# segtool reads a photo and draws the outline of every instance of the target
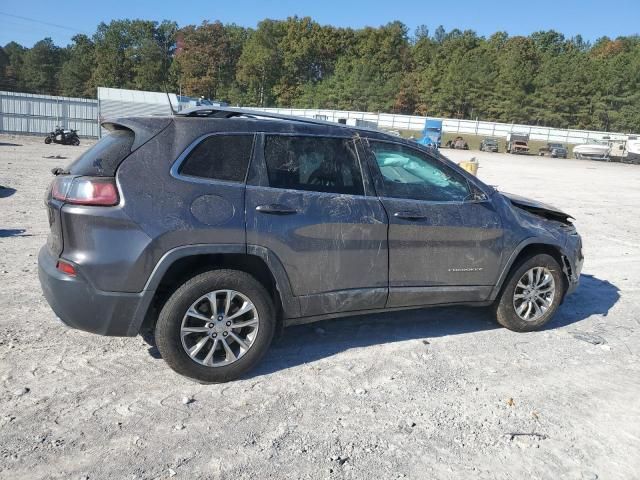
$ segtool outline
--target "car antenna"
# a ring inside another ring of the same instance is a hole
[[[166,84],[164,84],[164,87],[165,93],[167,97],[170,109],[171,109],[172,115],[173,116],[175,116],[177,113],[174,108],[172,104],[170,96],[167,89]]]

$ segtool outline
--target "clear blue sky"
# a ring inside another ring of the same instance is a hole
[[[136,18],[156,20],[176,20],[180,26],[200,23],[204,20],[213,20],[253,27],[264,18],[282,19],[292,15],[309,16],[322,24],[353,27],[378,26],[393,20],[400,20],[413,31],[420,24],[426,24],[432,33],[440,23],[449,31],[454,28],[471,29],[485,36],[503,29],[512,35],[525,34],[540,30],[555,29],[568,37],[578,34],[591,41],[605,35],[611,37],[640,33],[640,0],[541,0],[533,1],[503,0],[499,1],[447,0],[434,1],[422,0],[314,0],[197,0],[180,2],[163,0],[117,0],[101,1],[1,0],[0,5],[0,46],[12,40],[30,47],[35,42],[49,35],[58,45],[66,45],[76,32],[93,33],[98,23],[121,18]]]

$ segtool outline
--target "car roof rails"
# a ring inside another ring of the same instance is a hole
[[[185,109],[175,115],[177,116],[203,118],[217,118],[221,119],[242,117],[247,118],[268,119],[288,121],[336,127],[346,127],[338,123],[315,119],[255,110],[231,107],[203,107],[201,106]]]

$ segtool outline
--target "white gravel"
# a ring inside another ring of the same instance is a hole
[[[486,310],[461,308],[415,311],[336,320],[288,329],[258,369],[245,379],[224,385],[203,386],[177,376],[138,338],[106,338],[68,329],[56,319],[40,293],[35,257],[49,230],[42,200],[52,167],[65,165],[69,160],[45,159],[44,155],[76,156],[86,147],[45,146],[40,138],[0,136],[0,186],[0,219],[0,478],[23,479],[75,478],[178,479],[330,478],[631,479],[640,476],[640,316],[640,166],[471,152],[451,152],[457,162],[475,155],[480,161],[479,177],[508,191],[544,200],[573,214],[584,240],[586,260],[581,287],[562,307],[555,320],[544,331],[520,335],[495,326]]]

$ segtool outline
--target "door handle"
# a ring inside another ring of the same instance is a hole
[[[256,211],[267,214],[280,215],[289,215],[298,213],[297,210],[290,208],[280,204],[264,204],[256,206]]]
[[[401,219],[410,220],[418,220],[425,219],[428,217],[424,215],[416,212],[408,211],[399,211],[394,213],[394,217]]]

